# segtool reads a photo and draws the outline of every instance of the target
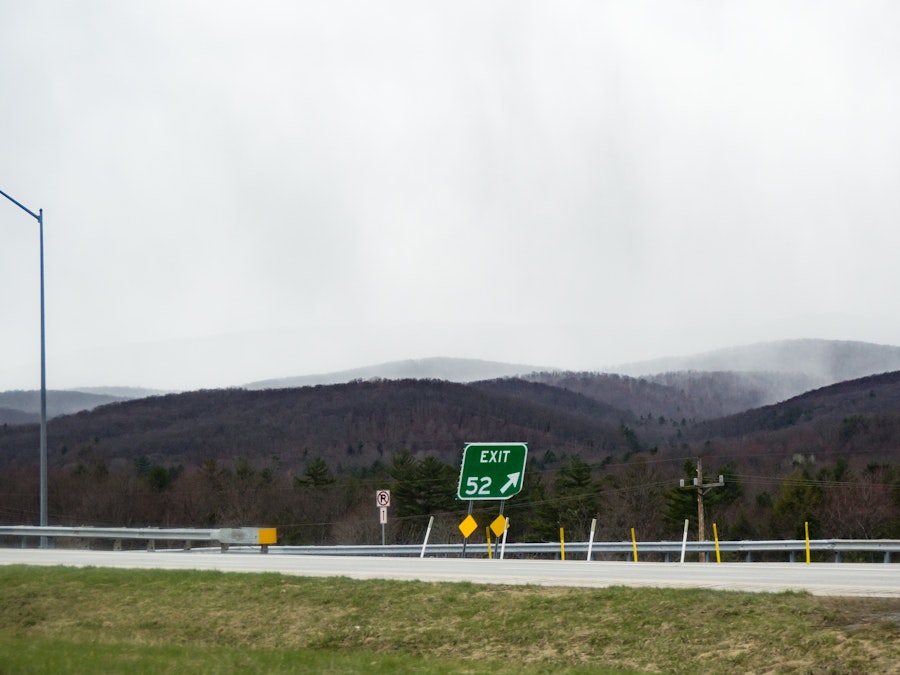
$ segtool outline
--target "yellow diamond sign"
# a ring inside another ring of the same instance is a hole
[[[500,515],[490,524],[490,528],[496,537],[501,537],[505,530],[507,521],[506,516]]]
[[[466,539],[477,529],[478,525],[475,519],[470,515],[468,515],[465,520],[460,523],[459,528],[461,532]]]

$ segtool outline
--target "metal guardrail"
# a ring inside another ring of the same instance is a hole
[[[148,550],[155,550],[155,541],[185,541],[185,549],[191,549],[191,542],[219,542],[224,550],[230,545],[261,546],[263,552],[267,552],[269,545],[277,542],[277,531],[273,528],[260,528],[250,527],[205,529],[189,528],[126,528],[85,526],[81,527],[43,526],[0,526],[0,536],[23,537],[23,546],[27,537],[55,538],[110,539],[117,541],[116,548],[121,548],[121,540],[144,540],[148,542]]]
[[[277,535],[275,528],[254,528],[250,527],[206,529],[188,528],[137,528],[0,526],[0,537],[23,537],[23,542],[30,537],[130,540],[144,540],[148,542],[148,550],[155,550],[156,541],[184,541],[186,550],[191,548],[191,542],[219,542],[223,551],[230,546],[261,546],[263,552],[276,543]],[[619,555],[631,560],[636,546],[639,560],[642,554],[664,555],[666,561],[679,558],[683,547],[686,554],[715,553],[716,541],[674,541],[640,542],[623,541],[619,542],[565,542],[566,557],[594,555]],[[463,543],[450,544],[370,545],[302,546],[278,546],[278,552],[300,555],[373,556],[463,556]],[[834,553],[835,562],[841,562],[844,553],[868,553],[881,554],[885,563],[890,563],[892,554],[900,554],[900,540],[855,540],[824,539],[809,541],[809,551]],[[802,540],[762,540],[718,541],[719,552],[743,554],[748,562],[752,562],[754,553],[784,552],[793,563],[798,555],[806,552],[807,541]],[[508,557],[539,556],[561,557],[560,543],[535,542],[531,543],[506,543],[503,554]],[[469,543],[466,549],[467,554],[484,557],[488,555],[487,543]]]
[[[302,555],[421,556],[423,549],[422,545],[338,545],[334,546],[279,546],[279,552]],[[835,562],[841,562],[843,554],[854,552],[882,554],[885,563],[891,563],[891,554],[900,554],[900,540],[809,540],[810,551],[823,551],[835,553]],[[788,554],[792,563],[798,554],[806,552],[806,540],[767,540],[757,541],[747,540],[743,541],[720,541],[718,545],[721,552],[744,554],[747,561],[752,562],[754,553],[783,552]],[[590,547],[592,558],[596,555],[620,555],[632,560],[634,545],[629,541],[617,542],[565,542],[565,552],[567,559],[573,555],[586,557]],[[560,543],[506,543],[505,557],[517,557],[532,555],[560,557],[561,551]],[[667,561],[680,559],[683,541],[661,541],[657,542],[637,542],[638,560],[641,555],[650,553],[663,555]],[[425,556],[462,556],[462,544],[429,544],[425,549]],[[715,541],[693,542],[684,543],[685,554],[715,553]],[[488,549],[485,543],[467,545],[467,553],[476,556],[488,556]]]

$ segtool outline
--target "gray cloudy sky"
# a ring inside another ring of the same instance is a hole
[[[48,386],[127,385],[178,389],[233,385],[264,378],[323,372],[406,358],[456,356],[582,369],[782,338],[816,337],[900,344],[896,295],[900,279],[900,3],[856,1],[398,2],[0,0],[0,189],[45,215]],[[39,386],[38,223],[0,199],[0,390]]]

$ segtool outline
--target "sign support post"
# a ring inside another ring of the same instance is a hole
[[[468,510],[467,515],[469,518],[472,515],[474,506],[474,500],[469,500]],[[462,558],[465,559],[466,557],[466,549],[467,545],[468,537],[465,537],[463,543],[462,554]]]
[[[504,512],[505,500],[500,501],[499,517],[503,517]],[[497,549],[500,544],[500,540],[499,542],[500,537],[498,536],[495,542],[494,550],[494,554],[497,555]],[[506,519],[504,519],[504,529],[503,533],[505,538],[506,528],[507,530],[506,523]]]
[[[385,528],[387,521],[387,511],[391,501],[390,490],[376,490],[376,503],[379,509],[380,522],[381,526],[382,546],[386,546],[385,537]]]

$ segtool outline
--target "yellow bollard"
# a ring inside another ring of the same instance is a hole
[[[638,556],[637,549],[636,545],[635,532],[634,528],[631,528],[632,541],[633,547],[633,556],[634,562],[638,562]]]
[[[809,531],[808,520],[805,523],[805,529],[806,551],[806,564],[810,565],[810,548]]]
[[[716,559],[717,563],[721,563],[719,544],[716,525],[717,524],[713,523],[713,530],[715,543],[716,555]]]
[[[564,539],[564,528],[560,527],[560,533],[561,555],[561,560],[565,561]]]

